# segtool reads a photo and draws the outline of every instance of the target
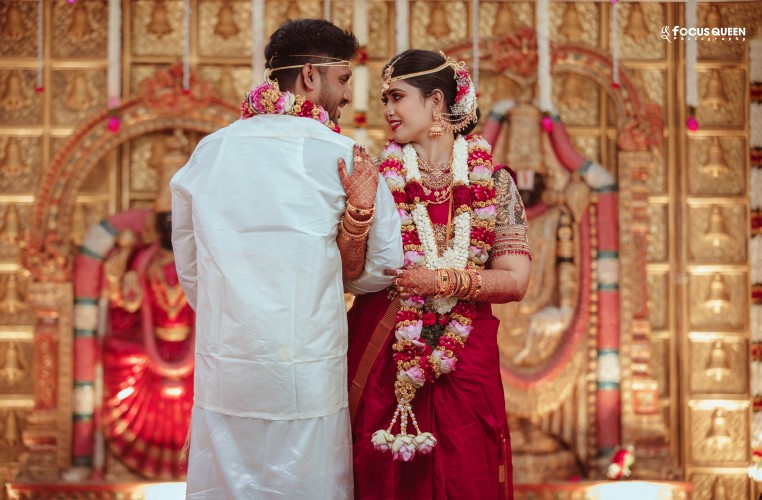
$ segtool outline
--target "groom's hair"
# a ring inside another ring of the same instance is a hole
[[[279,86],[285,90],[293,90],[296,79],[302,69],[298,68],[279,70],[277,68],[296,65],[303,65],[307,63],[325,63],[333,61],[326,57],[344,60],[351,60],[360,47],[356,38],[351,32],[343,30],[326,20],[314,19],[300,19],[298,20],[289,20],[278,28],[271,36],[269,42],[265,48],[266,68],[274,68],[271,78],[278,81]],[[322,74],[327,70],[327,66],[317,66],[318,71]],[[327,56],[322,58],[304,56]]]

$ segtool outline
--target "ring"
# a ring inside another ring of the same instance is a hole
[[[397,269],[396,272],[396,276],[401,276],[403,274],[403,270],[401,269]]]
[[[399,286],[397,287],[399,292],[402,293],[404,291],[404,287],[403,286]]]

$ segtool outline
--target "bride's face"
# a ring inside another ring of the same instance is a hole
[[[434,97],[424,98],[420,90],[401,80],[392,83],[386,93],[382,95],[385,117],[391,131],[392,140],[400,144],[406,144],[412,142],[419,143],[424,138],[428,136],[428,131],[432,124],[433,120]]]

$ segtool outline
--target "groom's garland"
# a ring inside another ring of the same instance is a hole
[[[451,194],[455,218],[453,244],[439,256],[435,237],[424,194],[416,152],[410,144],[403,147],[390,141],[383,151],[379,169],[394,197],[401,223],[405,268],[424,266],[430,269],[482,269],[489,257],[489,251],[495,239],[496,204],[491,149],[488,143],[478,135],[457,136],[453,148],[453,184]],[[451,297],[426,297],[414,295],[400,300],[401,308],[396,317],[394,356],[398,371],[395,386],[397,406],[388,428],[376,431],[371,440],[378,451],[391,451],[396,460],[411,461],[417,452],[424,454],[430,453],[437,444],[436,438],[429,432],[421,432],[411,406],[417,390],[442,375],[453,371],[472,329],[471,324],[475,316],[475,302]],[[408,418],[412,421],[417,435],[407,433]],[[391,434],[399,417],[401,431],[395,435]]]
[[[301,95],[296,95],[288,91],[280,91],[276,85],[265,82],[246,94],[240,108],[241,118],[246,119],[259,114],[279,114],[311,118],[323,124],[335,132],[340,133],[340,127],[331,120],[326,110],[322,107],[311,102]]]

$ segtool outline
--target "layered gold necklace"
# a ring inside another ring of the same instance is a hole
[[[427,198],[431,197],[434,204],[438,204],[446,201],[449,197],[453,178],[451,166],[451,161],[441,162],[430,162],[423,159],[418,153],[417,158],[419,167],[421,174],[422,185],[424,193]]]

